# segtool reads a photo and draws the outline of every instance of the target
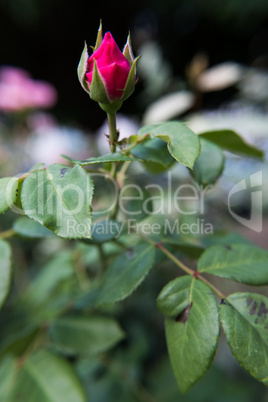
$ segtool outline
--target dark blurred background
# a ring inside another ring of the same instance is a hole
[[[0,65],[14,65],[28,70],[34,78],[49,81],[55,86],[59,94],[59,100],[53,111],[60,122],[80,124],[93,130],[100,126],[105,117],[97,105],[90,101],[87,94],[80,87],[76,74],[76,69],[85,39],[89,45],[94,45],[100,18],[102,19],[104,31],[111,31],[120,48],[124,46],[128,32],[131,32],[135,55],[144,40],[153,39],[160,47],[165,59],[169,64],[173,74],[184,79],[186,67],[195,55],[201,51],[207,54],[210,66],[229,60],[235,61],[243,64],[268,67],[268,2],[261,0],[143,0],[128,3],[124,1],[115,1],[109,2],[77,0],[0,0]],[[138,96],[143,87],[142,78],[138,84],[136,94],[124,104],[122,111],[126,113],[141,113],[141,106],[138,101]]]

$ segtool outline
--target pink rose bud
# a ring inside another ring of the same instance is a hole
[[[121,52],[118,47],[110,32],[107,32],[105,35],[100,47],[94,52],[88,60],[87,67],[86,80],[90,91],[90,86],[93,76],[94,62],[96,59],[96,64],[99,72],[105,85],[109,99],[111,100],[119,100],[122,96],[127,80],[131,68],[130,64],[126,58]]]
[[[101,26],[100,26],[94,51],[89,58],[86,44],[82,54],[78,68],[78,76],[81,84],[85,91],[88,92],[91,98],[99,103],[102,108],[109,113],[115,113],[121,106],[123,101],[129,97],[134,90],[136,79],[135,71],[137,59],[134,60],[132,52],[129,37],[122,53],[112,36],[110,32],[106,33],[102,40]]]

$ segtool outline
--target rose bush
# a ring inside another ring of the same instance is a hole
[[[37,163],[21,175],[0,178],[0,213],[5,214],[0,221],[0,402],[50,402],[54,401],[75,402],[99,401],[134,402],[195,401],[213,400],[217,390],[221,400],[234,400],[234,384],[230,382],[230,372],[239,378],[239,391],[235,393],[235,401],[240,402],[267,401],[266,394],[245,378],[249,385],[246,390],[223,342],[227,342],[237,362],[263,386],[268,386],[268,297],[261,293],[250,292],[249,286],[268,286],[268,251],[252,244],[238,233],[226,233],[225,228],[233,227],[229,214],[233,216],[231,196],[245,189],[241,183],[250,183],[250,194],[256,186],[262,198],[262,178],[266,171],[257,164],[259,171],[239,181],[226,194],[222,190],[217,196],[217,183],[225,168],[225,150],[232,153],[234,172],[239,176],[236,161],[243,156],[264,159],[264,151],[245,142],[239,134],[229,129],[201,132],[198,136],[183,122],[172,120],[143,126],[132,133],[132,128],[120,142],[115,111],[135,87],[135,66],[129,40],[121,54],[110,33],[103,39],[100,29],[93,53],[90,58],[85,47],[78,70],[80,81],[84,89],[107,112],[109,135],[110,154],[94,155],[94,143],[90,142],[89,153],[81,155],[82,159],[61,155],[67,162],[48,165]],[[211,368],[211,372],[193,392],[184,397],[180,393],[187,393]],[[24,134],[25,125],[21,128],[20,120],[14,131]],[[7,127],[0,144],[0,154],[4,136],[13,138]],[[244,212],[246,204],[235,202],[235,206]],[[46,129],[45,147],[49,149],[49,133]],[[257,217],[262,218],[261,206],[257,203]],[[259,233],[259,225],[245,226]],[[250,202],[245,210],[250,211],[254,198]],[[234,283],[229,285],[230,280],[241,283],[238,288]],[[181,174],[179,163],[186,168]],[[181,392],[176,392],[175,379]],[[5,123],[1,116],[1,132]],[[162,346],[165,335],[167,348]],[[15,142],[19,149],[22,142]]]

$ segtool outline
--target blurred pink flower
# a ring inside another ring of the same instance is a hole
[[[1,68],[0,69],[0,109],[6,112],[11,111],[19,111],[27,109],[44,108],[52,107],[57,102],[57,93],[55,89],[52,85],[45,81],[33,80],[25,70],[16,67],[6,66]]]

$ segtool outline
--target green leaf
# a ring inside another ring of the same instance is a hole
[[[223,233],[225,232],[221,233],[216,233],[210,236],[206,236],[202,239],[202,243],[205,247],[206,248],[213,245],[220,244],[224,245],[241,244],[252,244],[248,239],[244,237],[240,234],[235,232],[229,232]]]
[[[8,334],[7,334],[1,343],[0,352],[0,358],[7,355],[17,356],[18,357],[22,355],[26,350],[34,341],[39,332],[38,326],[30,324],[30,325],[25,324],[25,320],[24,323],[21,327],[14,330]]]
[[[201,145],[201,152],[195,163],[192,171],[191,172],[193,177],[197,182],[197,183],[205,186],[210,184],[214,184],[222,173],[223,172],[225,159],[223,152],[219,147],[211,142],[202,138],[200,139]]]
[[[10,402],[20,401],[35,402],[85,402],[86,398],[82,387],[72,367],[63,359],[55,355],[48,351],[43,349],[32,355],[27,358],[17,374],[17,376],[11,401]]]
[[[112,240],[119,238],[122,233],[124,232],[124,228],[125,224],[122,222],[106,219],[104,220],[93,224],[92,229],[92,234],[91,232],[92,238],[90,239],[83,239],[80,241],[84,244],[90,245],[102,243],[109,242]]]
[[[121,150],[132,145],[142,142],[142,139],[137,134],[133,134],[128,137],[124,137],[124,138],[118,141],[117,142],[117,143]],[[146,140],[144,139],[143,139],[144,142]]]
[[[160,241],[164,244],[168,244],[171,245],[172,249],[181,252],[182,254],[186,254],[188,256],[193,259],[199,258],[200,256],[204,251],[204,247],[200,245],[195,244],[187,243],[175,238],[164,238]]]
[[[140,129],[138,135],[143,136],[148,133],[153,138],[157,137],[168,143],[168,149],[173,158],[179,162],[190,168],[192,168],[196,159],[199,155],[200,151],[200,144],[199,137],[183,124],[178,122],[168,122],[166,123],[156,124],[145,126]]]
[[[97,305],[103,305],[116,302],[124,299],[132,293],[142,282],[152,267],[154,262],[155,253],[155,249],[151,244],[143,243],[132,248],[128,249],[122,254],[116,258],[106,272],[103,278],[103,283],[101,288],[99,297],[97,301]]]
[[[219,322],[217,302],[213,294],[207,285],[189,275],[177,278],[166,285],[159,295],[157,300],[158,308],[165,314],[169,316],[165,322],[166,338],[169,356],[174,373],[180,390],[185,393],[203,376],[210,366],[214,357],[217,345],[219,334]]]
[[[1,178],[0,181],[0,213],[4,213],[7,210],[12,207],[16,200],[17,196],[19,183],[19,179],[15,177],[9,177],[5,178]]]
[[[38,163],[31,167],[30,171],[29,169],[29,172],[33,172],[37,170],[43,169],[45,168],[45,164],[43,163]]]
[[[11,249],[8,243],[2,240],[0,240],[0,262],[1,260],[0,269],[0,307],[2,306],[6,298],[9,291],[11,279],[11,273],[12,269],[11,264]]]
[[[189,298],[191,290],[191,286],[193,285],[192,278],[190,275],[179,277],[169,282],[162,290],[159,295],[157,299],[157,306],[160,311],[164,314],[172,318],[178,317],[182,312],[186,310],[187,306],[191,304],[191,300]]]
[[[45,302],[49,302],[52,296],[54,291],[60,283],[70,276],[74,273],[73,263],[73,259],[71,251],[66,251],[66,250],[59,253],[46,264],[40,268],[40,271],[36,277],[32,280],[30,285],[25,294],[25,297],[34,308],[41,303]]]
[[[21,194],[22,204],[24,211],[27,215],[43,225],[57,235],[64,238],[90,238],[91,232],[92,216],[90,207],[93,194],[93,183],[88,173],[81,167],[77,165],[73,169],[60,164],[54,164],[47,167],[47,169],[30,174],[23,182]]]
[[[132,149],[131,154],[140,159],[148,163],[148,162],[153,163],[153,166],[158,165],[166,169],[170,167],[174,162],[174,158],[170,154],[167,148],[167,144],[159,138],[154,138],[146,141],[142,143],[137,145],[136,147]],[[150,164],[147,166],[150,167]]]
[[[145,189],[141,189],[141,188],[131,184],[122,189],[121,196],[121,210],[129,219],[133,219],[136,221],[140,221],[146,218],[147,216],[152,214],[153,210],[153,203],[151,194]],[[123,204],[123,200],[127,200],[127,202]]]
[[[119,237],[124,225],[124,224],[125,223],[106,219],[108,220],[106,220],[100,221],[93,225],[92,230],[92,239],[90,240],[85,240],[85,242],[90,243],[101,243],[109,241]]]
[[[115,153],[111,154],[103,155],[102,156],[90,158],[85,160],[72,160],[72,162],[78,164],[82,166],[86,166],[88,165],[104,163],[113,162],[120,162],[140,160],[140,159],[135,158],[119,153]]]
[[[73,165],[74,163],[71,157],[68,156],[64,154],[59,155],[64,159],[68,161],[69,163],[69,164]]]
[[[268,265],[268,251],[257,247],[245,244],[235,244],[231,245],[216,245],[209,248],[204,252],[198,262],[198,271],[204,273],[208,273],[233,280],[251,285],[263,285],[268,284],[268,273],[267,269]]]
[[[115,320],[106,317],[98,316],[79,317],[75,316],[73,317],[63,317],[55,320],[52,324],[49,329],[50,338],[53,346],[54,346],[62,352],[67,354],[92,355],[106,351],[116,345],[125,335]]]
[[[235,132],[231,130],[216,130],[214,131],[204,132],[200,134],[201,138],[204,138],[214,143],[224,149],[236,154],[236,153],[241,154],[252,157],[261,158],[262,160],[264,156],[264,152],[254,146],[247,143]]]
[[[36,221],[30,219],[26,217],[22,217],[18,219],[13,223],[13,229],[17,234],[25,237],[34,238],[44,238],[51,237],[55,236],[52,232],[42,225]]]
[[[7,356],[1,361],[0,366],[0,393],[2,402],[6,401],[10,402],[10,397],[13,385],[14,378],[14,374],[16,369],[16,359],[12,356]]]
[[[19,177],[17,190],[16,192],[17,196],[13,206],[12,209],[14,212],[20,215],[24,215],[24,213],[21,202],[21,193],[23,182],[25,179],[25,177],[21,177],[20,179]]]
[[[222,326],[226,336],[227,341],[233,354],[237,360],[254,378],[268,386],[268,298],[262,295],[247,292],[243,293],[236,293],[227,297],[227,301],[223,300],[220,306],[220,315]]]

